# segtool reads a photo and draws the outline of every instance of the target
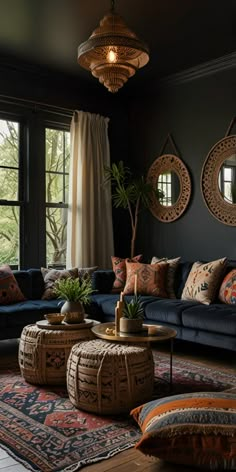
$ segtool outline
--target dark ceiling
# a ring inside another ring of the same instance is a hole
[[[117,0],[115,4],[117,12],[124,18],[128,26],[142,39],[150,46],[150,61],[132,80],[158,79],[230,53],[236,50],[236,0]],[[20,61],[63,71],[67,74],[75,75],[89,81],[96,81],[89,72],[83,70],[77,63],[77,48],[80,43],[87,40],[92,31],[98,26],[99,20],[110,10],[110,0],[3,0],[1,4],[0,27],[0,51],[2,58],[16,58]]]

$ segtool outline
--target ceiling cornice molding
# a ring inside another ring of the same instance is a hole
[[[214,74],[236,67],[236,52],[232,52],[232,53],[222,56],[219,58],[208,61],[190,68],[178,73],[172,74],[161,79],[160,78],[159,85],[162,87],[176,85],[180,85],[192,81],[207,77]]]

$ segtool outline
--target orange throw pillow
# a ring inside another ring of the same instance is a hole
[[[164,262],[161,262],[157,264],[144,264],[137,262],[135,263],[126,261],[126,274],[127,272],[126,282],[123,293],[127,295],[133,294],[135,291],[135,275],[137,275],[137,294],[144,295],[149,295],[166,298],[167,297],[166,288],[166,278],[168,267],[168,263]]]
[[[114,271],[115,275],[115,280],[113,284],[113,292],[118,292],[122,290],[124,288],[126,280],[126,261],[138,262],[142,260],[142,255],[137,255],[131,259],[127,258],[122,258],[113,256],[111,257],[112,265],[112,270]]]

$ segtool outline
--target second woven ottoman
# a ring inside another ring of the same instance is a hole
[[[98,339],[81,342],[73,346],[68,359],[67,368],[67,387],[70,401],[78,408],[90,412],[101,414],[112,414],[127,413],[130,409],[151,399],[153,390],[154,378],[154,363],[151,349],[135,345],[119,344],[109,342]]]

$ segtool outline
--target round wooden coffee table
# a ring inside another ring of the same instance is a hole
[[[170,339],[170,390],[172,387],[172,374],[173,352],[173,341],[177,334],[177,332],[175,329],[161,325],[143,325],[143,331],[136,333],[127,333],[115,332],[115,322],[110,322],[108,323],[102,323],[98,325],[92,327],[91,330],[96,337],[112,342],[125,343],[123,342],[136,344],[145,343],[149,344],[150,343],[156,342],[156,343],[165,341]]]

